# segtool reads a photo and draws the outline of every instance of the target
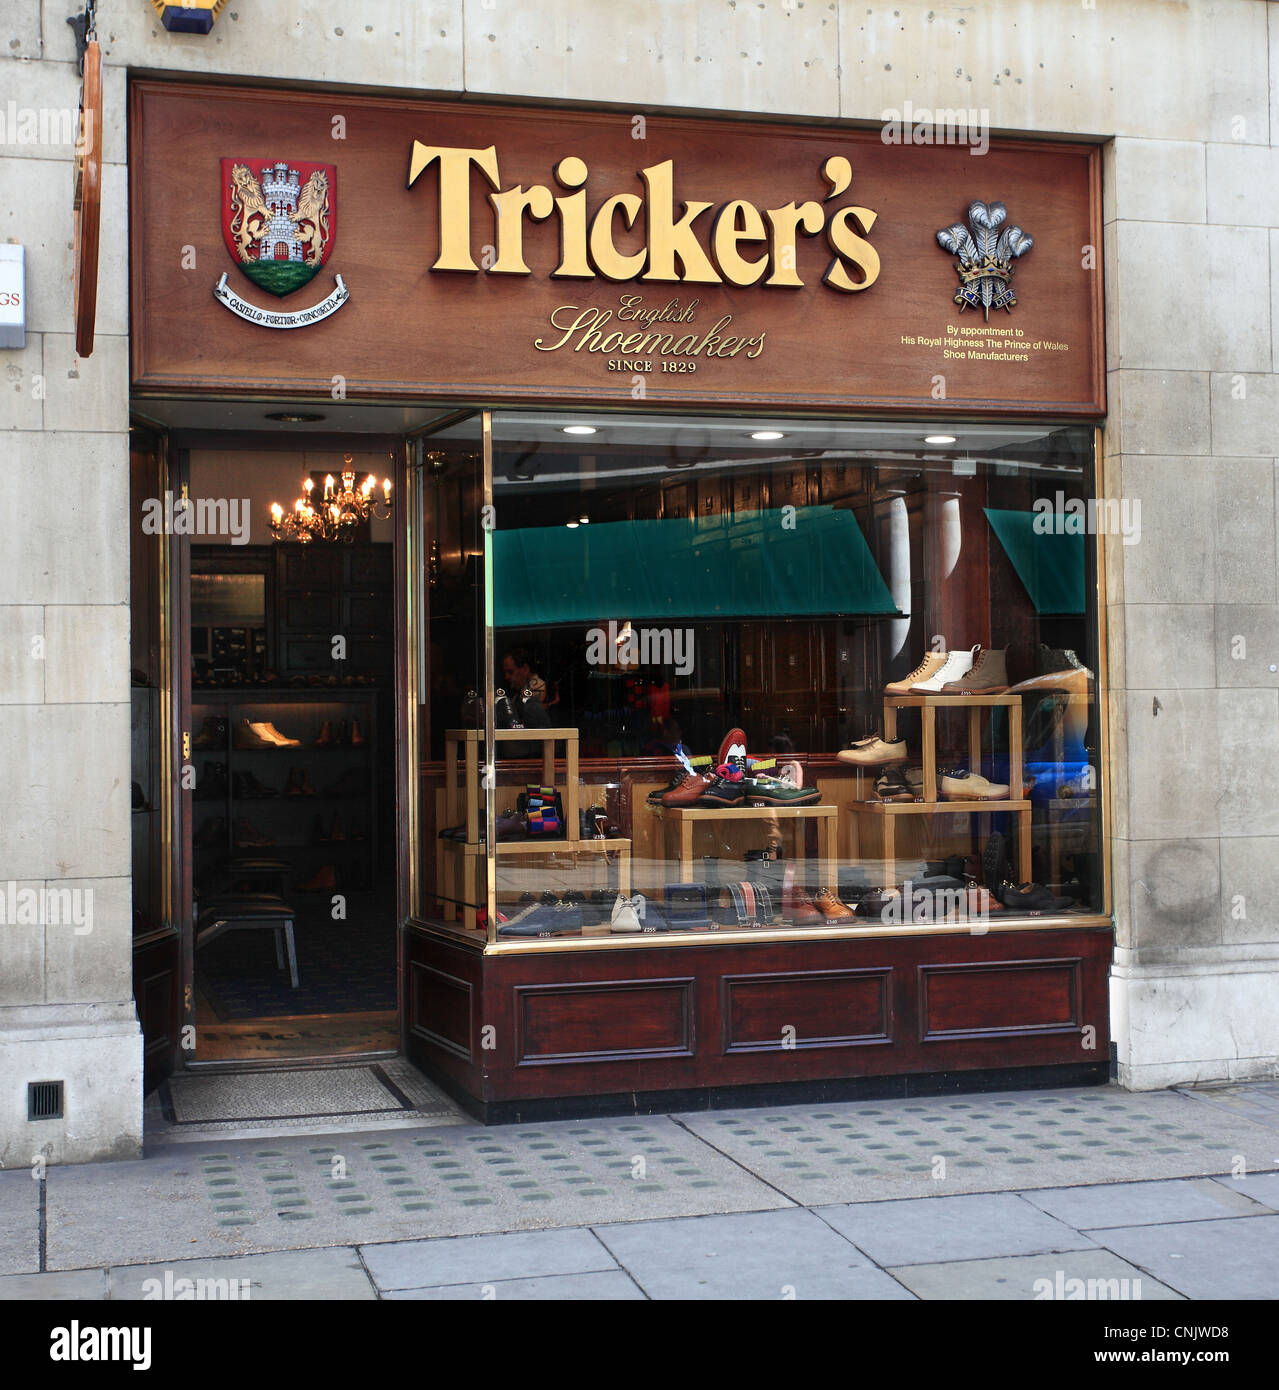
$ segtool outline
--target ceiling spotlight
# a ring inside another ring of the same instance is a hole
[[[579,523],[584,525],[589,523],[590,519],[588,515],[583,514],[579,518]]]
[[[571,425],[562,428],[563,433],[575,435],[591,435],[597,432],[597,428],[589,425]]]
[[[783,432],[768,430],[754,432],[750,435],[751,439],[759,441],[772,441],[779,440],[785,437]]]
[[[956,437],[952,435],[942,434],[935,434],[924,437],[924,442],[931,445],[948,445],[956,442]]]
[[[301,413],[280,411],[265,414],[266,419],[283,423],[297,424],[323,421],[327,417],[319,413]]]
[[[565,523],[565,524],[568,529],[577,529],[580,523],[576,521],[569,521]]]

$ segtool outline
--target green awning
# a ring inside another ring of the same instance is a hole
[[[1036,532],[1035,522],[1044,523],[1037,513],[986,508],[985,515],[1031,599],[1037,614],[1072,615],[1085,613],[1085,545],[1083,534]],[[1063,526],[1074,518],[1062,518]]]
[[[495,623],[502,628],[595,622],[602,618],[647,619],[695,619],[893,614],[897,609],[851,511],[822,506],[760,512],[739,518],[716,516],[493,531]]]

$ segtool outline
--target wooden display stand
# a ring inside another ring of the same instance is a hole
[[[895,741],[898,708],[921,708],[924,795],[921,801],[893,803],[864,802],[853,805],[853,857],[859,857],[858,816],[879,817],[889,887],[897,885],[896,819],[902,815],[987,815],[1008,810],[1018,817],[1017,849],[1019,881],[1031,880],[1031,826],[1032,804],[1028,798],[1011,796],[1014,790],[1024,792],[1021,696],[1017,694],[975,695],[898,695],[884,697],[884,742]],[[969,768],[981,766],[981,736],[982,710],[1001,706],[1009,711],[1009,799],[1000,801],[940,800],[936,762],[936,709],[967,706],[969,713]],[[988,823],[982,832],[989,833]]]
[[[694,825],[700,822],[717,823],[766,819],[800,821],[814,818],[817,822],[819,853],[823,875],[828,879],[833,878],[837,807],[822,805],[795,807],[701,807],[671,808],[658,805],[652,808],[662,820],[666,829],[677,828],[679,833],[678,855],[680,879],[684,882],[692,881],[694,863],[693,842]],[[832,882],[823,885],[834,887]]]
[[[479,809],[480,755],[484,734],[476,729],[445,730],[445,818],[450,826],[465,821],[466,841],[437,839],[437,881],[440,889],[438,900],[443,911],[460,904],[465,929],[475,930],[481,865],[486,847],[481,839]],[[542,743],[542,783],[547,786],[556,786],[555,743],[565,744],[563,797],[565,821],[564,838],[499,841],[495,847],[499,858],[529,854],[618,854],[618,890],[630,894],[631,839],[580,839],[578,731],[575,727],[495,729],[495,742]],[[464,769],[464,782],[459,789],[459,765]]]

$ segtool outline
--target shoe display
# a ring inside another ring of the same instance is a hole
[[[962,768],[955,768],[942,773],[939,777],[939,796],[945,800],[1001,801],[1009,799],[1010,788],[1006,785],[993,783],[982,776]]]
[[[253,751],[273,748],[277,746],[275,742],[258,732],[258,726],[253,724],[246,718],[238,721],[235,728],[234,741],[234,746],[237,750],[248,751]]]
[[[214,716],[206,716],[200,731],[192,741],[192,748],[197,749],[217,748],[222,749],[226,748],[227,725],[226,719]]]
[[[980,650],[979,645],[967,650],[953,650],[948,653],[943,664],[930,676],[916,683],[911,689],[911,694],[935,694],[940,693],[944,685],[958,681],[970,671]]]
[[[677,808],[691,806],[697,803],[702,794],[710,785],[714,776],[708,773],[693,772],[684,774],[675,786],[665,791],[659,800],[662,807]]]
[[[1055,896],[1045,887],[1032,883],[1014,884],[1010,881],[1003,881],[994,891],[995,896],[1004,908],[1035,913],[1047,911],[1055,912],[1064,911],[1076,905],[1075,899]]]
[[[949,682],[941,687],[941,694],[1001,694],[1007,692],[1008,684],[1006,665],[1006,649],[981,649],[969,671],[956,681]]]
[[[745,799],[745,780],[740,770],[734,768],[730,770],[730,764],[721,764],[722,772],[715,775],[700,793],[694,804],[700,807],[728,807],[741,806]]]
[[[317,747],[324,747],[332,745],[334,741],[333,727],[331,721],[325,720],[322,725],[320,732],[315,739],[312,746]]]
[[[852,918],[855,914],[852,909],[848,908],[838,897],[834,891],[828,887],[823,889],[812,898],[812,903],[821,914],[824,919],[828,921],[834,920],[838,921]]]
[[[932,678],[945,664],[947,657],[946,653],[928,652],[915,669],[902,679],[888,683],[885,687],[885,694],[890,695],[905,695],[910,694],[916,684]]]
[[[236,818],[233,824],[233,843],[236,848],[252,848],[272,846],[276,843],[274,839],[260,832],[245,818]]]
[[[299,892],[323,892],[336,890],[338,883],[336,868],[329,863],[321,867],[310,877],[297,885]]]
[[[982,862],[982,876],[985,886],[993,892],[1009,878],[1009,865],[1006,839],[1002,833],[996,832],[989,836],[983,851]]]
[[[913,802],[919,799],[919,792],[911,786],[903,772],[893,769],[884,772],[877,780],[875,786],[875,794],[879,801],[889,803],[898,803]]]
[[[745,732],[739,728],[732,728],[724,735],[715,764],[716,768],[728,763],[744,769],[747,759],[747,740]]]
[[[620,893],[616,897],[610,916],[610,931],[616,933],[637,933],[643,930],[642,923],[646,907],[646,901],[643,895],[639,894],[628,897]]]
[[[744,789],[744,800],[751,806],[805,806],[819,804],[822,799],[820,789],[815,786],[807,787],[796,786],[789,782],[761,776],[755,777],[744,777],[741,784]]]
[[[255,799],[269,799],[278,795],[277,789],[261,783],[252,772],[235,772],[232,777],[233,796],[238,800]]]
[[[227,767],[225,763],[219,761],[205,762],[202,772],[197,774],[197,784],[193,794],[193,800],[216,800],[225,799],[228,793]]]
[[[876,737],[863,745],[839,751],[836,757],[842,762],[858,766],[879,766],[884,767],[908,762],[906,740],[901,738],[891,742]]]

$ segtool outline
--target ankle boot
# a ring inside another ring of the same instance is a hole
[[[335,814],[330,832],[329,839],[334,842],[338,842],[345,841],[346,837],[343,823],[341,817]]]
[[[959,679],[942,685],[941,694],[1003,694],[1008,688],[1006,665],[1006,648],[1000,649],[982,649],[968,672]]]
[[[223,749],[226,745],[227,721],[223,718],[212,716],[206,716],[200,732],[192,741],[192,748],[212,748]]]
[[[362,733],[358,719],[353,719],[351,730],[351,746],[362,746],[366,741]]]
[[[300,769],[290,766],[288,780],[284,792],[285,797],[297,797],[305,794],[302,783]]]
[[[310,838],[312,843],[326,843],[328,838],[324,830],[323,822],[321,816],[317,815],[314,819]]]
[[[205,764],[193,795],[194,800],[211,800],[224,799],[228,792],[226,763],[214,761]]]
[[[313,746],[320,747],[331,745],[334,741],[332,722],[326,719],[323,723],[319,734],[315,740]]]
[[[317,795],[317,791],[311,780],[309,773],[306,769],[301,769],[299,776],[299,794],[304,796],[313,797]]]

